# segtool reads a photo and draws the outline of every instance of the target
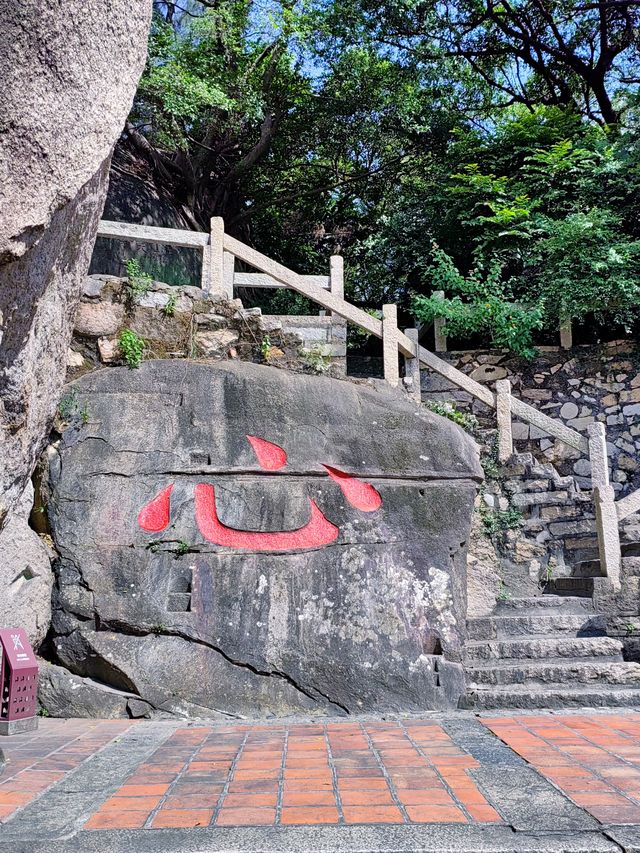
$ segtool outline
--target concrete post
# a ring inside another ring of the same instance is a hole
[[[571,320],[563,322],[560,327],[560,344],[562,349],[571,349],[572,345],[572,325]]]
[[[405,374],[406,378],[411,380],[410,387],[410,394],[417,404],[421,403],[421,383],[420,362],[417,356],[418,350],[418,330],[414,328],[405,329],[405,333],[415,346],[416,356],[412,358],[405,356]]]
[[[607,450],[606,443],[606,433],[604,425],[600,421],[589,425],[588,429],[589,453],[591,472],[592,487],[609,486],[609,471]]]
[[[611,581],[614,591],[619,591],[621,587],[620,577],[621,565],[621,552],[618,519],[615,502],[615,494],[612,486],[596,486],[593,490],[593,500],[595,509],[600,563],[605,574]]]
[[[207,289],[208,294],[214,294],[226,296],[224,281],[224,220],[220,217],[212,217],[210,221],[209,267],[209,283]]]
[[[444,318],[436,317],[434,320],[434,347],[436,352],[447,352],[447,339],[442,330],[445,324]],[[438,300],[444,300],[445,295],[444,291],[438,291],[433,293],[433,297]]]
[[[382,329],[383,337],[383,367],[385,380],[392,386],[397,387],[399,383],[398,346],[397,305],[393,304],[383,305]]]
[[[223,254],[223,291],[229,300],[233,299],[234,291],[235,263],[235,257],[232,253],[224,251]]]
[[[505,463],[513,454],[512,422],[511,403],[511,384],[508,379],[496,380],[496,409],[498,433],[498,460]]]
[[[344,299],[344,264],[343,257],[339,255],[333,255],[330,259],[330,273],[329,277],[330,281],[330,292],[341,299]]]
[[[605,428],[601,422],[589,425],[589,455],[591,468],[592,494],[596,517],[596,526],[601,567],[606,575],[611,581],[615,590],[620,589],[621,549],[619,531],[619,524],[614,491],[609,482],[609,471]]]

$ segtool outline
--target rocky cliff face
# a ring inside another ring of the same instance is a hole
[[[481,474],[474,442],[451,422],[420,410],[397,392],[239,362],[159,361],[146,362],[136,372],[117,367],[89,374],[71,384],[84,417],[69,425],[56,446],[50,467],[49,509],[58,559],[53,623],[57,661],[81,678],[91,697],[87,713],[95,713],[97,683],[109,685],[151,712],[207,716],[414,710],[454,705],[463,686],[459,661],[466,617],[466,550],[473,501]],[[56,673],[52,671],[46,700],[55,710]]]
[[[63,3],[44,4],[35,0],[24,0],[4,8],[0,26],[0,78],[2,82],[2,104],[0,108],[0,272],[0,458],[0,530],[26,487],[53,416],[64,377],[65,361],[71,335],[71,318],[88,268],[95,232],[104,201],[111,149],[127,116],[144,62],[151,4],[148,0],[67,0]]]

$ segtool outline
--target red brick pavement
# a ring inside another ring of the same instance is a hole
[[[143,763],[86,823],[85,829],[320,824],[380,824],[501,822],[500,816],[482,794],[467,771],[480,764],[456,745],[439,725],[428,721],[410,721],[405,724],[394,722],[357,723],[353,722],[300,725],[244,725],[219,728],[199,727],[179,729]]]
[[[512,749],[524,758],[568,797],[604,824],[640,824],[640,716],[636,714],[622,715],[580,715],[565,716],[552,715],[485,718],[481,720]]]
[[[133,721],[123,720],[111,721],[43,719],[39,729],[31,733],[2,738],[0,745],[9,759],[6,767],[0,779],[0,824],[10,817],[18,810],[42,794],[132,725]]]

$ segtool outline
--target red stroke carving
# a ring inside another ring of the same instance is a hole
[[[264,439],[247,434],[247,438],[251,444],[261,467],[266,470],[278,470],[286,464],[287,460],[287,454],[281,447]]]
[[[259,532],[239,530],[221,524],[217,514],[214,486],[199,483],[195,487],[195,510],[198,527],[204,538],[220,546],[261,551],[293,550],[323,546],[335,541],[339,534],[339,528],[329,522],[313,500],[309,499],[311,509],[310,520],[302,527],[293,531]]]
[[[359,480],[353,476],[333,467],[323,464],[323,466],[328,473],[329,477],[337,483],[342,491],[347,501],[355,508],[365,512],[371,512],[379,509],[382,503],[382,499],[378,491],[370,484]]]
[[[137,518],[140,528],[148,532],[159,532],[163,530],[168,526],[170,519],[170,496],[173,489],[173,483],[165,488],[140,510]]]

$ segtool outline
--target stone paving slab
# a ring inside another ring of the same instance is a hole
[[[547,714],[480,717],[464,712],[394,720],[333,720],[230,725],[183,724],[175,721],[148,722],[44,719],[38,732],[1,741],[10,763],[0,779],[0,853],[27,851],[182,851],[362,851],[425,851],[487,851],[592,853],[640,850],[640,714]]]

